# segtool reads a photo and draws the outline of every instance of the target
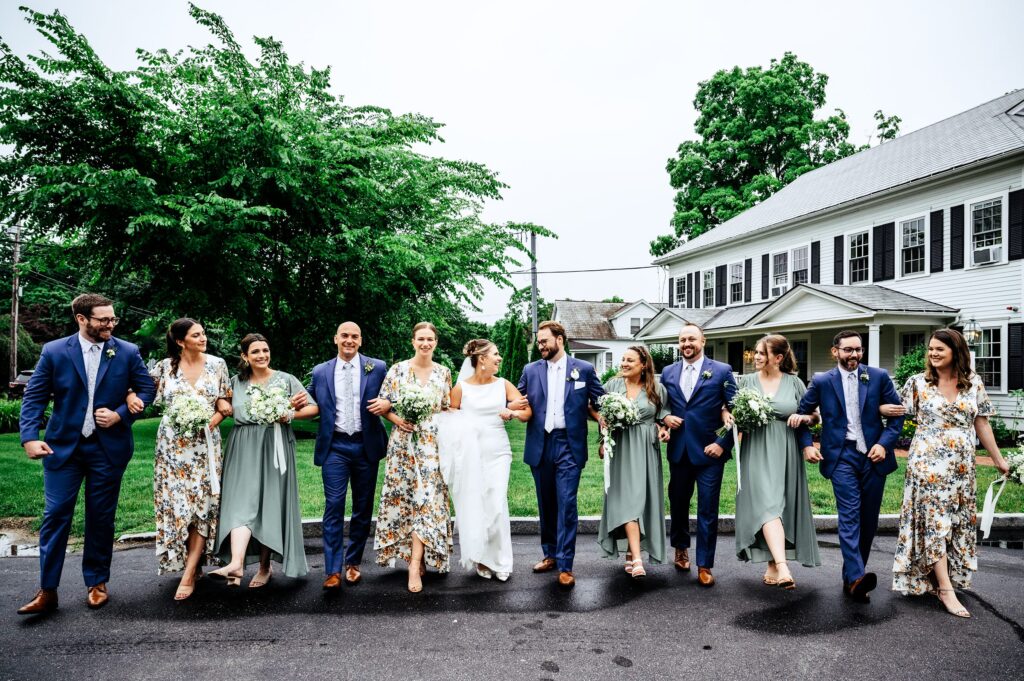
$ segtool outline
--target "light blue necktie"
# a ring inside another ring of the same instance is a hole
[[[95,430],[94,409],[94,399],[95,387],[100,357],[100,346],[96,344],[92,344],[86,356],[86,364],[88,391],[88,405],[82,429],[82,435],[88,437],[92,435]]]
[[[347,435],[351,435],[354,431],[353,406],[353,376],[354,370],[352,365],[347,362],[343,364],[342,389],[343,393],[342,400],[342,429]]]

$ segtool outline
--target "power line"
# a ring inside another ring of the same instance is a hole
[[[43,281],[47,281],[56,285],[60,286],[69,291],[78,294],[85,293],[91,291],[85,291],[65,282],[33,270],[23,273],[27,276],[31,276]],[[149,316],[156,316],[155,312],[127,304],[123,304],[127,309]]]
[[[537,271],[537,274],[558,274],[581,273],[609,272],[616,271],[625,271],[649,269],[662,269],[662,266],[656,265],[649,265],[647,266],[624,267],[612,268],[598,268],[588,269],[566,270]],[[508,273],[512,275],[523,274],[530,274],[531,270],[519,270]]]

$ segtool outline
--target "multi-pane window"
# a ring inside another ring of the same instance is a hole
[[[903,276],[925,272],[925,221],[924,216],[916,219],[901,222],[901,271]]]
[[[1001,329],[994,328],[992,329],[982,329],[978,344],[975,349],[975,365],[977,373],[984,383],[985,387],[990,390],[1001,390]]]
[[[773,255],[772,262],[772,281],[773,287],[785,287],[788,283],[788,253],[784,252]]]
[[[901,356],[909,353],[917,347],[925,344],[925,332],[908,332],[900,334],[900,352]]]
[[[709,270],[703,271],[703,307],[714,307],[714,270]]]
[[[1002,244],[1001,213],[1001,199],[998,198],[971,205],[973,245],[975,249]]]
[[[869,281],[869,232],[864,232],[849,236],[849,280],[851,284]]]
[[[605,371],[613,367],[613,354],[610,350],[604,353]]]
[[[809,282],[809,246],[802,246],[792,250],[792,261],[793,285]]]
[[[729,279],[730,295],[730,302],[735,303],[742,302],[743,298],[743,291],[744,267],[743,263],[734,263],[729,267],[730,275]]]
[[[686,307],[686,276],[680,276],[675,279],[675,307]]]
[[[641,318],[630,318],[630,334],[635,335],[640,329],[642,325]]]
[[[808,355],[808,340],[793,340],[791,343],[791,348],[797,363],[798,377],[803,381],[807,381]]]

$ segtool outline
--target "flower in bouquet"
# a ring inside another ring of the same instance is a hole
[[[1004,456],[1009,467],[1009,471],[1007,477],[1010,481],[1019,484],[1024,484],[1024,452],[1018,452],[1010,454]]]
[[[412,382],[402,384],[400,388],[398,398],[394,405],[395,410],[399,417],[412,424],[417,425],[431,416],[436,410],[440,403],[440,396],[437,390],[431,387],[424,387],[417,383]]]
[[[640,420],[639,412],[635,403],[623,394],[619,393],[607,393],[598,399],[599,413],[603,418],[608,432],[603,433],[605,442],[609,445],[609,456],[616,442],[611,438],[610,431],[638,424]]]
[[[292,406],[290,396],[283,386],[279,385],[270,386],[250,385],[246,392],[249,399],[248,412],[249,417],[254,423],[266,425],[274,423],[285,417],[292,417],[295,411]]]
[[[749,388],[743,388],[736,393],[731,406],[731,413],[739,430],[748,432],[767,425],[775,416],[774,408],[771,397],[755,389]]]
[[[193,439],[204,430],[214,415],[214,410],[210,404],[192,391],[180,392],[173,397],[168,408],[165,413],[169,423],[177,436],[186,439]]]

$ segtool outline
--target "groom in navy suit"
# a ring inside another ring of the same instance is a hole
[[[868,594],[877,584],[877,575],[865,570],[877,526],[886,476],[898,468],[893,449],[903,426],[904,417],[892,418],[883,426],[879,407],[884,404],[900,405],[901,401],[886,371],[860,364],[863,351],[861,335],[848,329],[835,335],[831,351],[838,364],[832,370],[814,376],[799,406],[799,414],[810,414],[820,407],[822,426],[820,455],[813,447],[805,448],[805,459],[819,462],[821,475],[832,482],[837,504],[839,541],[843,559],[843,593],[858,602],[869,602]]]
[[[698,503],[696,554],[699,584],[712,587],[716,581],[712,574],[717,538],[719,500],[725,461],[729,458],[732,446],[731,431],[719,437],[715,431],[723,427],[722,410],[730,405],[737,388],[730,366],[704,356],[705,337],[700,327],[689,323],[680,330],[679,339],[680,360],[666,367],[662,372],[661,381],[667,392],[671,414],[663,420],[671,431],[667,452],[670,470],[669,495],[671,522],[671,543],[675,550],[674,564],[679,570],[690,570],[689,548],[691,541],[689,530],[689,508],[695,485],[697,489]]]
[[[531,467],[537,494],[542,546],[544,558],[532,568],[537,573],[559,569],[558,582],[565,589],[574,587],[573,564],[578,523],[577,494],[581,474],[588,457],[588,418],[590,406],[597,407],[597,401],[604,391],[593,366],[587,362],[568,356],[565,351],[567,340],[565,328],[553,320],[539,324],[537,344],[541,359],[525,366],[517,388],[524,396],[510,405],[510,409],[522,409],[529,403],[534,415],[528,423],[523,460]]]
[[[387,435],[379,416],[390,411],[391,403],[378,397],[387,369],[384,361],[364,356],[358,352],[362,342],[360,327],[353,322],[344,322],[338,328],[334,337],[339,356],[314,367],[308,391],[320,407],[320,418],[314,454],[314,464],[321,467],[325,498],[325,509],[322,522],[325,574],[324,589],[340,589],[343,569],[345,582],[353,586],[361,580],[360,565],[370,528],[379,464],[387,450]],[[348,546],[344,546],[344,517],[346,494],[350,483],[352,491],[352,509]]]
[[[76,296],[71,307],[80,332],[46,344],[23,395],[20,418],[20,438],[29,459],[42,459],[45,502],[43,520],[39,534],[41,586],[34,599],[17,611],[21,614],[39,614],[57,609],[57,595],[73,514],[80,487],[85,480],[85,533],[82,566],[88,606],[95,609],[106,605],[114,536],[114,521],[122,476],[134,450],[131,426],[136,417],[127,409],[126,398],[133,389],[146,406],[154,400],[155,387],[135,345],[111,336],[117,322],[112,301],[94,293]],[[45,410],[52,397],[53,409],[43,440],[39,436]]]

